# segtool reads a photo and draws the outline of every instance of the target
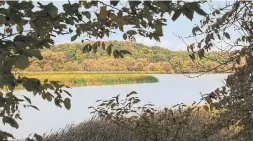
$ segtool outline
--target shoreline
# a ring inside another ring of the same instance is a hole
[[[59,71],[51,71],[47,72],[21,72],[19,73],[28,74],[177,74],[181,75],[188,74],[200,74],[204,72],[188,73],[163,73],[155,71],[152,72],[148,71],[61,71],[63,72]],[[204,75],[211,74],[231,74],[234,72],[217,72],[219,73],[211,72],[207,72],[209,73],[205,73]]]

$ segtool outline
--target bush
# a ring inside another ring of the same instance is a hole
[[[104,121],[97,119],[91,119],[91,120],[81,123],[77,125],[71,125],[66,127],[66,128],[59,131],[51,134],[44,137],[44,141],[133,141],[133,137],[130,131],[124,128],[125,127],[118,126],[114,124],[109,121]]]

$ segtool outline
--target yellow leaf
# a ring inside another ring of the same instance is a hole
[[[206,105],[204,105],[203,108],[208,112],[209,111],[209,107]]]
[[[104,7],[101,7],[100,11],[100,15],[99,15],[101,19],[105,19],[106,18],[108,14],[106,8],[106,6],[102,6]]]

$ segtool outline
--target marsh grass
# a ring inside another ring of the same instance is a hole
[[[119,73],[111,74],[113,73],[108,74],[104,73],[74,73],[69,72],[65,73],[23,73],[22,75],[29,78],[36,78],[40,80],[43,83],[45,79],[56,81],[60,81],[64,83],[66,85],[71,87],[82,86],[101,85],[105,85],[124,84],[128,84],[147,83],[151,83],[158,82],[158,79],[153,76],[152,76],[145,74],[127,74]],[[22,89],[23,87],[18,85],[17,89]]]

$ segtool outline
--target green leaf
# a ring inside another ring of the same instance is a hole
[[[102,42],[102,47],[105,51],[105,44],[106,43]]]
[[[0,132],[0,136],[1,134],[0,139],[2,137],[15,139],[13,135],[7,132],[1,131]]]
[[[43,141],[43,137],[35,133],[34,136],[34,137],[36,140],[37,141]]]
[[[22,50],[21,53],[26,56],[29,57],[35,57],[39,59],[40,60],[44,59],[43,58],[43,56],[42,56],[40,51],[39,50],[31,49],[24,49],[26,50]]]
[[[72,96],[68,91],[64,90],[63,90],[65,93],[71,97]]]
[[[228,39],[230,39],[230,35],[226,32],[224,32],[224,36]]]
[[[40,111],[39,108],[33,105],[28,105],[31,107],[39,111]]]
[[[55,98],[54,101],[55,105],[59,107],[62,107],[60,103],[62,102],[57,98]]]
[[[126,50],[120,50],[120,53],[124,55],[127,54],[132,55],[132,53],[130,51]]]
[[[195,53],[193,53],[189,55],[192,61],[196,60],[195,59]]]
[[[77,35],[75,35],[71,37],[71,42],[75,41],[77,39]]]
[[[28,57],[26,57],[22,55],[18,55],[17,57],[16,55],[16,58],[14,66],[19,69],[23,69],[22,70],[27,68],[29,65],[30,64],[29,61]]]
[[[25,96],[23,96],[30,105],[31,103],[31,102],[30,98],[29,98]]]
[[[7,123],[13,127],[15,128],[19,128],[19,126],[15,119],[14,119],[11,117],[6,117],[6,116],[2,118],[2,121],[4,124]]]
[[[216,10],[215,13],[217,14],[221,14],[219,10]]]
[[[110,0],[110,4],[114,6],[118,6],[116,5],[120,2],[117,0]]]
[[[132,93],[127,94],[126,98],[127,97],[128,97],[134,94],[139,94],[135,91],[130,92]]]
[[[203,31],[197,26],[193,28],[192,31],[193,35],[196,36],[196,32],[200,31],[201,32]]]
[[[26,79],[23,84],[24,88],[28,91],[33,91],[37,89],[39,89],[37,88],[41,85],[40,80],[33,78],[28,78],[30,79]]]
[[[208,14],[199,7],[195,9],[194,9],[196,13],[200,14],[198,15],[206,16]]]
[[[9,57],[5,58],[5,60],[3,61],[3,65],[4,67],[0,69],[3,69],[3,72],[10,72],[12,68],[15,63],[15,57]]]
[[[130,30],[126,32],[128,33],[127,34],[131,35],[131,36],[136,34],[138,33],[134,30]]]
[[[106,49],[107,54],[110,56],[112,52],[112,45],[109,45]]]
[[[78,20],[82,21],[83,17],[81,14],[78,14],[77,18],[78,16]]]
[[[236,62],[239,66],[241,63],[241,57],[240,56],[236,58]]]
[[[97,47],[98,48],[97,44],[93,44],[93,47],[92,48],[94,53],[98,52],[97,51]]]
[[[82,52],[85,53],[89,52],[90,44],[87,44],[83,47]]]
[[[72,33],[74,31],[70,28],[69,27],[69,32]]]
[[[177,18],[181,15],[182,11],[181,9],[177,10],[176,10],[172,17],[173,22],[174,21],[178,19]]]
[[[73,12],[72,5],[68,3],[69,4],[63,4],[63,10],[67,13],[71,15],[73,14]]]
[[[204,56],[204,49],[200,49],[198,52],[198,56],[200,57],[201,60]]]
[[[66,19],[66,23],[72,25],[74,25],[74,20],[72,19]]]
[[[144,9],[143,17],[147,18],[147,20],[151,22],[153,18],[153,14],[150,12],[150,8],[147,6],[145,4],[143,9]]]
[[[4,24],[5,22],[5,16],[4,15],[0,15],[0,24]]]
[[[89,13],[88,11],[83,14],[89,19],[91,18],[91,16],[90,11]]]
[[[141,101],[139,99],[135,99],[133,102],[133,104],[139,103]]]
[[[119,58],[119,57],[123,58],[124,57],[120,52],[120,51],[116,49],[116,50],[113,51],[113,54],[114,58]]]
[[[57,16],[58,12],[58,8],[56,7],[51,3],[49,5],[48,13],[54,18]]]
[[[141,1],[129,1],[130,8],[131,7],[138,7],[138,5],[142,3]]]
[[[123,35],[123,39],[126,40],[127,38],[127,36],[125,32]]]
[[[163,35],[163,31],[162,26],[161,24],[156,24],[155,27],[156,31],[155,31],[158,35],[162,36]]]
[[[46,93],[46,98],[50,103],[52,101],[52,97],[50,93]]]
[[[116,103],[112,103],[111,106],[112,110],[116,105]]]
[[[70,110],[71,106],[71,103],[69,98],[66,98],[63,103],[64,103],[65,108],[68,110]]]
[[[24,29],[22,25],[17,25],[16,27],[18,32],[23,32]]]
[[[135,91],[133,91],[129,94],[139,94]]]
[[[53,85],[49,84],[43,84],[43,88],[46,89],[54,90],[54,89]]]
[[[193,18],[194,11],[188,11],[184,10],[184,14],[188,19],[192,20]]]

